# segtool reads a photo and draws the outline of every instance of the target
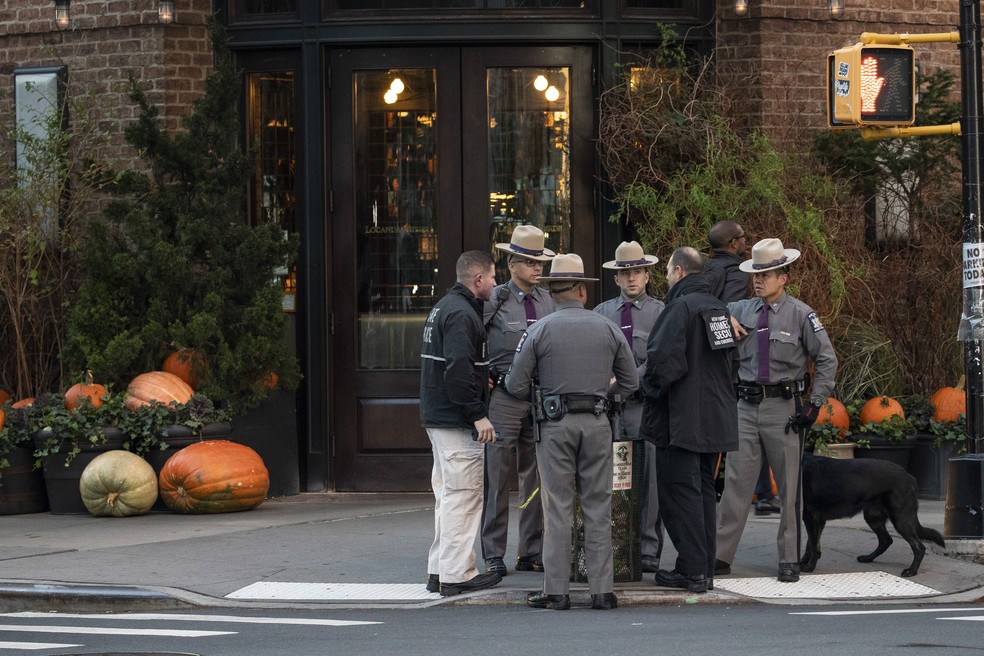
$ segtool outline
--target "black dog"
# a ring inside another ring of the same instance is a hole
[[[805,552],[800,564],[801,572],[813,572],[821,555],[820,536],[828,520],[852,517],[862,511],[866,522],[878,537],[878,546],[872,553],[856,557],[859,562],[871,562],[885,551],[893,542],[886,528],[886,520],[890,520],[898,534],[909,543],[913,553],[912,564],[901,572],[902,577],[911,577],[917,573],[926,550],[922,540],[929,540],[943,547],[943,536],[935,530],[921,526],[917,516],[918,505],[916,479],[895,463],[873,459],[834,459],[805,453],[803,457],[803,520],[806,527],[807,541]]]

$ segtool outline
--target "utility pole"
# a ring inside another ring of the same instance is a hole
[[[981,517],[984,506],[984,456],[981,441],[984,436],[984,370],[982,344],[984,340],[984,238],[981,219],[981,121],[982,99],[981,80],[982,68],[980,14],[980,0],[960,0],[959,40],[961,75],[962,121],[961,130],[963,194],[963,313],[958,330],[958,339],[964,343],[967,390],[966,428],[970,443],[971,455],[953,458],[949,461],[944,531],[946,538],[984,538],[984,522]]]

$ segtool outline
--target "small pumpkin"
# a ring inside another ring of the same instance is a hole
[[[260,456],[251,448],[226,440],[206,440],[185,447],[170,457],[164,465],[159,476],[160,497],[167,506],[176,512],[188,514],[201,514],[243,511],[255,508],[263,502],[269,489],[269,474]]]
[[[0,407],[12,398],[10,392],[4,389],[0,389]]]
[[[901,419],[905,418],[903,409],[898,401],[888,396],[880,396],[869,400],[862,407],[859,416],[860,425],[864,425],[870,423],[878,424],[891,419],[892,417],[897,416]]]
[[[11,407],[15,409],[19,409],[29,407],[33,405],[36,397],[27,397],[13,403]]]
[[[270,371],[267,375],[263,377],[262,381],[265,388],[270,389],[276,388],[279,382],[279,377],[276,372]]]
[[[204,358],[200,352],[194,349],[188,348],[184,348],[170,354],[164,361],[162,369],[166,372],[176,375],[193,389],[197,389],[199,381],[196,371],[201,371],[204,366]]]
[[[833,424],[839,431],[840,438],[844,436],[849,427],[850,423],[848,412],[843,403],[833,397],[829,397],[824,405],[820,408],[816,423],[821,424]]]
[[[966,393],[964,389],[965,378],[962,374],[956,387],[943,387],[932,395],[931,402],[934,407],[934,420],[939,421],[958,421],[961,414],[966,416]]]
[[[5,412],[2,410],[0,410],[0,429],[2,429],[5,421]]]
[[[121,517],[139,515],[150,510],[157,498],[158,492],[156,475],[151,465],[139,456],[124,450],[113,450],[100,454],[85,467],[80,478],[79,487],[83,503],[92,515],[99,517]]]
[[[65,405],[68,410],[74,410],[80,406],[84,399],[88,399],[94,408],[100,407],[103,403],[103,397],[106,393],[106,389],[103,385],[93,383],[92,371],[87,371],[84,382],[75,384],[66,391],[65,398]]]
[[[157,401],[165,405],[173,402],[181,404],[187,403],[195,391],[188,384],[173,374],[161,371],[142,373],[134,378],[127,388],[128,395],[126,406],[132,410],[138,410],[153,401]]]

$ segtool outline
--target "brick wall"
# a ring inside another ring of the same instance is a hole
[[[126,159],[134,155],[122,141],[122,128],[138,114],[126,95],[128,73],[134,72],[153,103],[158,106],[169,130],[178,128],[180,118],[203,91],[203,82],[212,60],[204,22],[212,6],[209,0],[185,0],[178,4],[175,22],[167,26],[158,22],[156,0],[71,0],[72,28],[60,31],[54,25],[54,0],[7,0],[0,4],[0,134],[6,135],[12,125],[13,111],[14,69],[43,66],[68,66],[69,94],[79,96],[89,93],[94,95],[101,117],[100,124],[109,139],[101,154]]]
[[[735,96],[738,111],[747,124],[761,126],[779,142],[801,142],[813,131],[827,128],[825,108],[826,55],[829,51],[858,42],[861,32],[896,33],[955,32],[959,22],[959,0],[847,0],[844,15],[839,21],[829,18],[826,0],[748,0],[749,12],[743,19],[734,15],[733,0],[717,0],[718,44],[716,54],[719,72],[724,82],[743,91]],[[914,44],[923,72],[943,67],[959,73],[959,52],[956,44]]]

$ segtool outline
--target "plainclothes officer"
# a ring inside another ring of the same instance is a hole
[[[543,542],[544,583],[541,591],[528,594],[526,603],[533,608],[570,609],[569,589],[571,569],[572,535],[575,497],[579,498],[584,520],[586,565],[593,609],[612,609],[618,605],[613,590],[613,560],[611,526],[611,504],[613,465],[611,428],[607,414],[609,382],[614,374],[621,395],[626,396],[636,390],[638,381],[634,358],[617,325],[583,306],[588,297],[584,282],[599,280],[585,277],[582,259],[573,253],[555,257],[549,277],[544,277],[558,306],[555,312],[536,322],[521,341],[505,386],[516,398],[530,395],[534,378],[538,377],[545,419],[539,425],[539,441],[536,452],[540,478],[545,527]]]
[[[613,277],[620,291],[619,297],[601,303],[593,309],[617,324],[630,345],[640,378],[645,373],[647,341],[654,324],[664,308],[664,303],[648,295],[647,288],[650,278],[649,268],[658,263],[658,257],[645,254],[640,244],[633,241],[621,243],[615,250],[615,259],[604,263],[601,267],[617,271]],[[645,451],[644,474],[640,483],[643,491],[640,515],[641,556],[642,571],[651,573],[658,571],[663,537],[653,458],[654,446],[647,441]],[[643,394],[640,388],[626,400],[622,415],[623,434],[615,439],[634,439],[638,437],[643,404]]]
[[[685,247],[675,250],[667,263],[666,276],[669,286],[666,308],[649,339],[645,375],[642,382],[646,397],[640,434],[654,445],[659,502],[664,523],[678,554],[673,570],[657,570],[655,580],[658,586],[680,588],[697,593],[707,591],[715,562],[716,496],[714,471],[719,452],[737,450],[737,419],[732,372],[732,353],[736,344],[726,306],[709,291],[714,277],[704,273],[703,256],[694,248]]]
[[[777,544],[779,565],[777,579],[782,582],[794,582],[799,580],[800,470],[803,444],[800,437],[812,424],[834,387],[837,361],[832,345],[815,311],[801,301],[788,295],[784,290],[790,279],[789,266],[801,255],[797,249],[784,249],[781,240],[763,239],[753,246],[751,259],[742,263],[741,270],[752,273],[755,298],[728,304],[739,341],[739,398],[738,402],[739,450],[728,455],[724,492],[719,506],[715,574],[728,574],[748,516],[748,505],[761,465],[763,450],[771,465],[778,487],[781,508]],[[808,405],[802,402],[808,363],[816,365]]]
[[[482,317],[482,302],[490,299],[495,283],[494,261],[488,252],[474,250],[463,253],[458,259],[456,267],[457,282],[436,304],[425,321],[421,351],[420,406],[421,421],[432,444],[433,458],[432,485],[435,498],[435,536],[429,552],[427,589],[448,596],[492,587],[502,581],[498,573],[479,573],[475,565],[474,546],[480,532],[483,486],[484,445],[494,440],[494,428],[487,415],[488,387],[488,348]]]
[[[539,286],[545,263],[556,255],[545,247],[545,234],[532,224],[515,227],[509,243],[496,244],[496,249],[508,256],[509,281],[494,290],[493,301],[485,305],[485,323],[488,333],[490,356],[490,374],[493,384],[488,415],[499,432],[499,440],[485,446],[485,499],[482,520],[482,549],[487,571],[507,575],[504,559],[508,532],[510,488],[514,466],[517,472],[519,500],[517,571],[543,571],[541,554],[543,527],[542,504],[537,500],[529,501],[539,487],[529,396],[517,398],[507,393],[502,384],[513,359],[520,338],[533,323],[552,312],[556,304],[547,291]]]

